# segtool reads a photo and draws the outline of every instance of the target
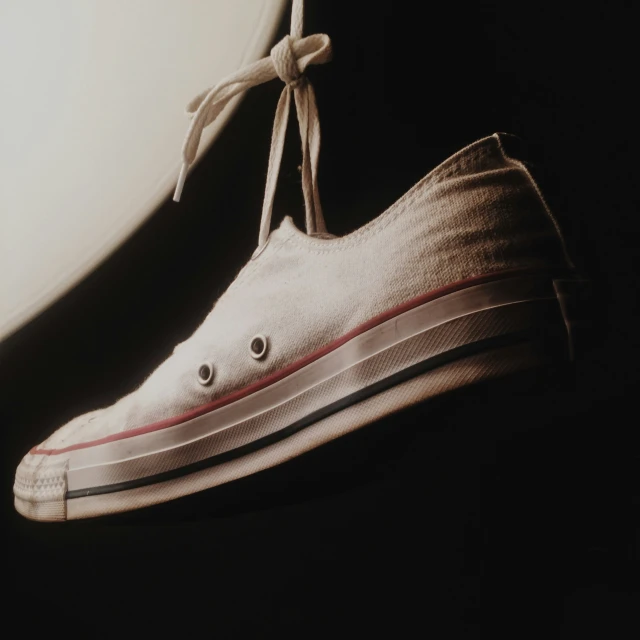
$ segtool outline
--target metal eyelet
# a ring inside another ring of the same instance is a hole
[[[198,380],[200,384],[204,386],[209,385],[213,381],[214,373],[213,367],[210,362],[205,362],[200,365],[198,372]]]
[[[251,339],[249,349],[251,355],[255,360],[262,359],[266,355],[268,348],[268,341],[266,337],[260,334],[257,334]]]

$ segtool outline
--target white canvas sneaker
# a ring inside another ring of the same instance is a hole
[[[331,45],[326,35],[302,36],[302,2],[294,2],[291,34],[275,46],[270,55],[200,95],[189,107],[193,117],[184,148],[184,164],[176,192],[178,198],[202,132],[235,93],[278,76],[286,83],[276,114],[262,222],[256,252],[193,335],[183,343],[140,386],[112,406],[81,415],[59,429],[25,456],[17,470],[14,489],[16,510],[28,518],[53,521],[88,517],[140,508],[196,492],[269,468],[383,417],[443,392],[545,363],[559,326],[564,332],[565,345],[570,343],[571,320],[567,303],[574,274],[557,224],[526,166],[509,152],[511,137],[500,133],[477,141],[444,161],[381,215],[353,233],[338,238],[327,233],[317,191],[319,128],[313,89],[303,75],[306,65],[328,61]],[[288,217],[270,233],[271,209],[292,93],[295,100],[302,138],[306,234]]]

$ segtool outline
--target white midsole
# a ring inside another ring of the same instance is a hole
[[[292,400],[303,393],[385,350],[428,330],[461,317],[502,306],[554,297],[548,288],[540,289],[540,277],[527,276],[477,285],[444,296],[426,303],[382,323],[283,379],[267,387],[233,403],[178,425],[86,448],[68,452],[67,488],[71,491],[100,485],[105,477],[106,467],[118,466],[125,461],[138,459],[179,448],[240,424]]]

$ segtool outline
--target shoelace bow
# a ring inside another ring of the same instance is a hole
[[[290,33],[271,49],[270,55],[242,68],[220,81],[217,85],[202,92],[187,105],[187,112],[192,118],[182,149],[183,162],[174,196],[175,202],[179,201],[189,167],[194,162],[203,130],[216,119],[230,100],[236,95],[252,87],[279,77],[285,84],[276,109],[269,159],[258,246],[266,243],[270,230],[272,210],[283,151],[292,92],[294,96],[302,144],[302,184],[306,214],[307,234],[327,232],[321,208],[317,182],[317,175],[320,145],[320,127],[314,89],[303,73],[309,64],[323,64],[331,59],[331,42],[326,34],[318,34],[302,37],[303,25],[303,0],[293,0]]]

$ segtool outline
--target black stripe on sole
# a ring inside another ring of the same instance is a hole
[[[163,482],[174,479],[213,467],[256,451],[280,441],[329,416],[424,373],[466,357],[497,348],[516,345],[540,337],[539,331],[528,330],[496,336],[460,346],[417,363],[311,413],[303,418],[280,430],[234,449],[182,467],[142,478],[123,482],[89,488],[67,491],[66,496],[67,500],[128,490]]]

